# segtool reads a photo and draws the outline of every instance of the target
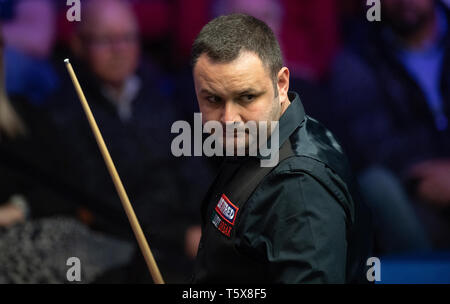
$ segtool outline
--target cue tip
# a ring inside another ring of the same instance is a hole
[[[66,64],[69,63],[69,59],[67,57],[64,61]]]

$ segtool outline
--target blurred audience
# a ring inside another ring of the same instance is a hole
[[[4,137],[14,138],[25,134],[26,130],[23,122],[10,103],[6,95],[5,83],[3,67],[3,41],[0,41],[0,146],[5,141]],[[11,193],[9,187],[6,187],[2,182],[2,187],[3,191],[0,195],[0,227],[7,227],[12,225],[25,219],[25,210],[12,202],[10,197]],[[0,39],[2,39],[1,34]]]
[[[450,136],[448,122],[450,106],[450,74],[449,59],[450,35],[448,29],[449,9],[437,1],[429,0],[384,0],[382,4],[382,21],[369,24],[366,20],[362,25],[365,29],[357,39],[337,57],[332,79],[333,108],[339,120],[335,125],[335,129],[348,151],[356,169],[360,172],[363,191],[374,210],[374,218],[377,223],[379,249],[381,253],[394,253],[404,251],[425,250],[431,248],[450,248],[450,161]]]
[[[340,13],[338,5],[344,6],[341,1],[331,0],[318,0],[314,1],[302,0],[283,0],[285,11],[285,15],[283,19],[283,27],[281,35],[281,39],[283,46],[283,53],[288,65],[296,77],[318,82],[328,75],[331,64],[339,45],[340,39],[339,22],[338,18]]]
[[[3,23],[3,33],[6,46],[5,54],[6,64],[6,87],[9,94],[20,95],[24,96],[31,102],[38,105],[46,101],[51,93],[57,88],[58,83],[58,79],[50,60],[52,52],[55,35],[55,10],[51,0],[19,0],[10,2],[14,4],[14,14],[12,19]]]
[[[180,117],[173,101],[162,95],[157,85],[161,73],[140,51],[140,39],[138,25],[132,9],[126,2],[118,0],[83,1],[81,22],[77,27],[71,46],[75,56],[72,62],[82,87],[141,224],[151,246],[156,259],[167,282],[183,282],[190,273],[191,264],[200,235],[198,227],[200,220],[198,212],[205,187],[204,182],[210,180],[208,168],[197,158],[179,159],[173,157],[170,150],[171,124]],[[107,170],[68,75],[64,73],[61,77],[63,82],[61,90],[55,97],[49,110],[57,133],[58,144],[66,160],[59,176],[84,197],[83,206],[83,218],[93,228],[122,238],[135,239]],[[137,250],[133,265],[104,277],[104,283],[113,280],[144,282],[150,280],[144,260]]]
[[[91,231],[83,224],[71,216],[73,205],[67,203],[60,194],[65,187],[56,187],[57,183],[52,175],[52,166],[57,166],[57,158],[53,157],[49,150],[52,141],[47,137],[51,130],[45,127],[44,113],[21,97],[17,96],[10,98],[6,95],[4,69],[2,36],[0,36],[0,209],[0,283],[66,283],[66,260],[73,255],[83,259],[83,273],[84,283],[92,282],[107,270],[125,264],[132,252],[131,245]]]
[[[231,0],[213,0],[213,16],[234,13],[246,13],[264,21],[271,27],[280,42],[286,65],[290,67],[291,76],[313,82],[318,82],[326,76],[338,46],[339,40],[338,20],[339,12],[336,0],[300,1],[285,0],[281,1],[271,0],[251,0],[247,1]]]

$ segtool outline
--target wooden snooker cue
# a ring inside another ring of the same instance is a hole
[[[76,90],[79,98],[100,150],[119,196],[140,248],[148,267],[154,283],[159,284],[164,284],[164,282],[158,267],[134,211],[124,187],[116,169],[93,115],[79,83],[71,64],[70,64],[69,59],[65,59],[66,66]]]

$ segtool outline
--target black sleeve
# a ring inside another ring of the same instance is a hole
[[[276,174],[265,180],[247,202],[246,218],[241,220],[242,245],[247,247],[244,251],[253,253],[261,258],[263,262],[268,264],[268,274],[274,283],[345,283],[347,246],[346,237],[346,213],[341,205],[322,183],[310,175],[300,172]]]

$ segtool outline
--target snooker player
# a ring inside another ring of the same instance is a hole
[[[372,239],[369,213],[359,197],[345,156],[339,144],[331,133],[317,121],[306,115],[298,94],[289,91],[289,69],[284,67],[279,45],[272,31],[264,22],[245,14],[232,14],[214,19],[203,28],[193,44],[191,57],[196,94],[204,123],[218,120],[223,126],[250,122],[278,122],[279,146],[279,161],[273,168],[260,166],[260,156],[224,157],[222,165],[206,196],[202,206],[202,233],[193,278],[193,283],[366,283],[367,259],[370,255]],[[234,137],[224,136],[224,143]]]

